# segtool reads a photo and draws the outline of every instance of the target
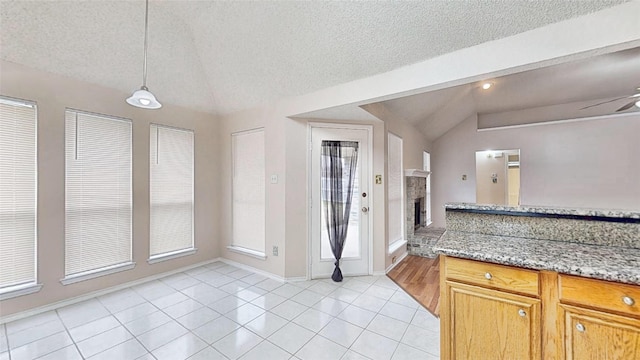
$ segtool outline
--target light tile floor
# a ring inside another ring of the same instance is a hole
[[[340,284],[327,279],[285,284],[221,262],[214,263],[59,309],[9,323],[0,326],[0,360],[52,359],[101,359],[116,360],[141,359],[176,360],[257,359],[264,360],[293,359],[309,360],[316,359],[439,359],[439,322],[386,276],[371,276],[347,278]]]

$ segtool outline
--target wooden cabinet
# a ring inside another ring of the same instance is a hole
[[[445,358],[458,359],[478,359],[480,354],[495,354],[494,359],[540,359],[540,300],[499,291],[447,281],[446,288],[448,295],[448,308],[447,315],[440,316],[448,316],[453,326],[449,329],[450,339],[450,347],[444,350]]]
[[[608,313],[570,306],[563,304],[561,312],[565,321],[564,329],[565,333],[564,351],[565,359],[572,360],[598,360],[602,359],[613,360],[640,360],[640,320]]]
[[[441,272],[444,282],[441,286],[441,351],[443,359],[478,359],[485,355],[492,359],[541,359],[541,302],[539,298],[539,279],[538,272],[494,264],[444,257],[441,261]]]
[[[562,275],[548,271],[536,271],[443,256],[441,260],[441,358],[446,360],[463,359],[511,359],[630,360],[640,360],[640,287],[573,276]]]
[[[560,275],[560,317],[565,321],[561,329],[564,333],[564,358],[572,360],[606,359],[617,360],[640,360],[640,354],[640,296],[640,288],[636,286],[615,283],[564,275]]]

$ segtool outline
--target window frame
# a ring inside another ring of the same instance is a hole
[[[81,110],[67,107],[64,113],[65,125],[64,141],[65,145],[64,150],[64,163],[65,179],[64,183],[65,191],[64,199],[65,205],[65,218],[64,222],[65,226],[63,260],[64,264],[64,277],[60,281],[64,286],[92,279],[128,270],[135,268],[136,264],[133,260],[133,121],[127,118]],[[131,214],[131,226],[129,246],[130,248],[129,255],[129,260],[124,262],[105,266],[72,274],[66,274],[67,245],[66,224],[67,221],[66,216],[67,209],[66,205],[67,197],[66,189],[67,183],[66,170],[67,172],[67,151],[66,144],[67,140],[66,125],[66,120],[67,112],[71,112],[79,114],[111,120],[125,122],[130,124],[130,172],[131,176],[129,181]]]
[[[263,150],[262,154],[263,158],[264,173],[263,184],[264,195],[263,202],[264,207],[263,212],[264,228],[263,241],[262,243],[263,247],[262,251],[254,249],[235,243],[234,218],[234,183],[236,159],[235,140],[239,136],[258,133],[262,133],[265,148],[266,146],[266,132],[264,127],[244,130],[231,133],[231,217],[231,237],[227,248],[229,251],[241,254],[261,260],[266,260],[266,189],[266,152]]]
[[[191,192],[191,246],[186,248],[166,252],[153,255],[151,253],[151,244],[152,240],[151,235],[151,214],[153,205],[151,196],[152,188],[151,181],[152,173],[151,168],[152,164],[151,155],[151,141],[149,144],[149,246],[147,263],[151,265],[165,261],[191,255],[195,254],[198,250],[195,244],[195,159],[196,141],[195,130],[157,123],[149,123],[149,136],[151,136],[151,131],[154,126],[159,130],[160,128],[191,133],[193,138],[192,147],[192,151],[193,157],[191,165],[191,173],[192,177]],[[156,151],[156,156],[158,156],[159,147]],[[155,135],[159,137],[159,131]]]
[[[38,269],[39,271],[38,254],[39,237],[38,234],[38,197],[39,175],[38,166],[39,168],[38,143],[39,138],[38,133],[39,127],[37,102],[33,101],[0,95],[0,103],[11,106],[32,107],[34,111],[34,152],[35,156],[34,163],[34,240],[33,264],[34,266],[33,276],[33,280],[28,282],[2,287],[0,287],[0,301],[39,292],[44,284],[38,283]]]
[[[388,228],[387,233],[389,241],[388,248],[388,254],[391,254],[404,246],[407,242],[406,236],[405,203],[405,182],[403,158],[404,154],[404,142],[402,137],[389,131],[387,134],[387,170],[389,174],[388,179],[390,178],[391,174],[389,169],[390,159],[389,152],[390,146],[388,145],[392,142],[389,140],[393,137],[399,140],[399,163],[400,189],[400,209],[399,213],[400,225],[400,237],[392,240]],[[388,182],[387,191],[387,212],[389,209],[389,188],[390,182]],[[387,219],[390,219],[389,215]]]

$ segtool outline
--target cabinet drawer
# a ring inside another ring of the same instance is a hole
[[[615,311],[633,315],[640,316],[640,286],[636,286],[578,277],[565,275],[560,275],[560,300],[564,302],[569,302],[583,305],[591,307]]]
[[[446,257],[445,275],[447,279],[450,279],[482,286],[505,290],[505,291],[514,292],[537,296],[539,295],[539,274],[537,271],[481,262],[450,257]]]

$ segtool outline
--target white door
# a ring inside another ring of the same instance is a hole
[[[370,236],[369,231],[369,205],[370,201],[369,184],[369,138],[371,130],[366,128],[318,127],[311,127],[311,192],[311,278],[325,278],[330,277],[334,270],[334,256],[331,249],[324,217],[325,210],[321,194],[321,145],[323,140],[340,141],[355,141],[359,142],[356,174],[355,178],[348,229],[340,264],[340,268],[344,276],[369,275]]]

